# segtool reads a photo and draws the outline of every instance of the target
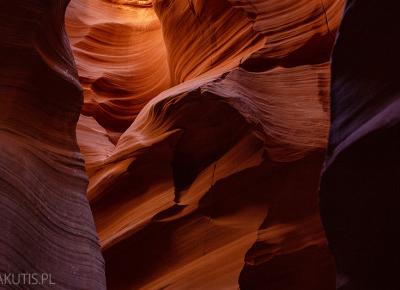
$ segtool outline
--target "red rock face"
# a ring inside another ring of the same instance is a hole
[[[0,84],[4,85],[5,105],[0,108],[2,133],[8,141],[3,158],[7,158],[18,145],[27,156],[7,161],[11,169],[0,169],[11,177],[24,168],[39,175],[19,178],[33,180],[32,191],[13,204],[24,203],[31,196],[45,196],[38,201],[51,208],[63,208],[58,212],[39,215],[34,225],[41,229],[43,242],[50,247],[59,243],[60,232],[67,231],[68,240],[60,244],[81,249],[73,258],[84,262],[81,276],[71,279],[69,269],[62,272],[68,282],[67,289],[104,289],[103,265],[98,251],[85,191],[90,204],[105,262],[108,289],[235,289],[316,290],[335,289],[334,262],[328,251],[319,216],[317,193],[321,168],[325,153],[329,123],[330,54],[344,4],[342,0],[311,1],[307,0],[154,0],[72,0],[67,9],[65,20],[69,43],[64,35],[62,23],[66,2],[59,5],[30,0],[35,6],[30,11],[47,11],[35,17],[43,21],[32,36],[11,21],[12,33],[8,33],[8,21],[4,22],[7,37],[1,44],[1,55],[8,65],[1,69]],[[66,222],[66,229],[42,227],[51,214]],[[90,180],[87,185],[76,141],[84,157],[86,173]],[[12,198],[6,189],[6,177],[0,190],[4,199]],[[17,178],[11,192],[22,191]],[[16,46],[28,54],[20,60]],[[15,6],[10,4],[3,14],[10,15]],[[9,72],[13,72],[21,78],[9,80]],[[39,251],[37,256],[28,256],[28,261],[42,258]],[[78,234],[67,227],[84,228]],[[8,246],[2,246],[0,253],[10,251]],[[11,238],[19,242],[18,231]],[[38,240],[32,239],[32,245],[39,245]]]
[[[165,46],[163,41],[160,23],[152,7],[148,5],[146,1],[110,1],[98,0],[92,1],[82,0],[80,1],[72,1],[68,8],[66,18],[66,25],[80,77],[81,84],[84,90],[84,105],[82,111],[83,115],[93,117],[106,129],[114,133],[122,133],[129,127],[136,116],[147,102],[169,86],[170,82]]]
[[[327,139],[329,106],[328,97],[330,54],[344,1],[254,1],[251,5],[245,1],[155,1],[148,3],[125,1],[94,1],[73,0],[68,10],[66,23],[85,96],[85,102],[78,128],[78,140],[85,158],[89,182],[88,193],[106,263],[108,287],[112,289],[272,289],[320,290],[335,289],[333,263],[328,252],[318,213],[317,193],[320,171]]]
[[[13,281],[19,281],[18,273],[30,273],[42,287],[48,289],[54,282],[59,289],[105,289],[104,262],[101,255],[91,212],[85,194],[88,182],[84,168],[84,162],[76,141],[75,129],[81,108],[82,96],[78,79],[67,37],[64,31],[63,17],[68,1],[17,0],[0,2],[0,25],[1,29],[0,48],[0,187],[0,271],[2,275],[0,289],[33,289],[25,284],[7,284],[5,274],[15,275]],[[50,275],[52,279],[38,280],[38,275]]]

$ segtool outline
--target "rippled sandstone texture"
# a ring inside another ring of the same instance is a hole
[[[0,196],[0,273],[16,274],[21,273],[49,273],[57,289],[105,289],[104,265],[88,201],[85,195],[88,181],[85,173],[84,162],[77,145],[75,130],[82,102],[82,94],[67,37],[64,31],[64,13],[69,1],[59,0],[14,0],[0,2]],[[26,285],[12,286],[1,284],[1,289],[32,289]],[[43,285],[34,289],[49,288],[48,281]]]
[[[337,264],[340,290],[392,290],[399,289],[398,270],[400,266],[399,234],[400,152],[400,132],[399,128],[400,114],[399,81],[398,69],[400,65],[398,34],[399,28],[395,1],[382,2],[374,0],[354,0],[348,2],[337,43],[333,54],[332,73],[332,127],[329,140],[328,157],[324,170],[321,187],[321,211],[328,238]]]
[[[91,204],[106,263],[108,289],[230,289],[321,290],[336,288],[333,261],[328,251],[319,217],[317,193],[321,166],[324,158],[329,122],[329,107],[330,53],[343,8],[343,1],[278,0],[156,1],[103,1],[73,0],[68,10],[66,23],[85,96],[84,106],[77,130],[79,144],[85,157],[89,186],[87,194]]]
[[[342,0],[214,0],[137,1],[131,0],[73,0],[68,7],[65,20],[69,41],[64,33],[64,14],[69,1],[55,0],[1,1],[0,8],[0,100],[0,205],[1,229],[4,234],[0,236],[0,272],[49,272],[60,289],[105,289],[104,265],[87,199],[89,199],[105,261],[108,289],[225,289],[326,290],[335,288],[335,272],[319,217],[317,193],[321,166],[324,158],[329,119],[328,91],[330,76],[330,55],[343,6]],[[85,161],[79,152],[78,142]]]
[[[138,1],[73,0],[67,10],[66,24],[84,93],[84,102],[82,114],[95,118],[100,125],[110,132],[112,136],[118,136],[128,128],[134,119],[147,102],[169,86],[170,80],[166,51],[162,36],[160,23],[151,5],[144,1],[139,6]]]

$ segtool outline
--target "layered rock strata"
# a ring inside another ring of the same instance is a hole
[[[97,5],[81,0],[74,0],[69,9],[67,23],[82,84],[85,89],[85,105],[78,127],[78,139],[83,152],[90,181],[88,191],[106,263],[108,287],[112,289],[279,289],[313,290],[334,289],[335,282],[333,261],[328,251],[319,216],[317,195],[320,171],[324,157],[329,124],[330,53],[343,8],[343,1],[213,1],[159,0],[141,6],[140,1],[96,1]],[[136,38],[139,30],[151,45],[159,41],[166,43],[162,51]],[[124,126],[113,127],[122,115],[129,116]],[[142,98],[142,94],[149,92],[147,86],[161,91]],[[158,74],[167,76],[168,82],[162,85]],[[154,66],[154,62],[165,58],[167,63]],[[127,104],[146,100],[141,107]],[[114,92],[126,92],[123,98]],[[134,81],[128,76],[138,74]]]
[[[84,162],[76,140],[76,127],[82,103],[82,94],[68,40],[64,30],[64,13],[69,1],[57,0],[52,1],[36,0],[17,0],[0,2],[0,103],[0,231],[0,271],[3,279],[0,288],[25,289],[47,289],[52,286],[61,289],[105,289],[104,261],[101,254],[90,208],[86,195],[88,181],[85,171]],[[22,273],[29,274],[31,278],[25,276],[25,282],[18,276]],[[13,280],[4,280],[7,274]]]

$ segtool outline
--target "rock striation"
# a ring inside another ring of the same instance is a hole
[[[319,215],[318,193],[321,169],[325,158],[330,118],[330,59],[345,0],[85,0],[16,0],[1,2],[0,7],[0,139],[0,229],[6,234],[0,236],[0,272],[51,272],[58,289],[160,289],[335,290],[335,264],[329,250]],[[343,255],[335,241],[340,239],[331,226],[329,200],[336,194],[329,192],[343,172],[334,168],[342,148],[348,149],[362,121],[376,115],[380,122],[392,122],[378,111],[373,115],[365,114],[348,98],[342,92],[353,80],[341,65],[341,58],[349,51],[343,42],[349,23],[344,25],[335,52],[333,72],[333,124],[321,195],[321,203],[328,231],[336,257]],[[388,99],[382,103],[382,110],[392,108]],[[355,57],[354,70],[363,68]],[[350,31],[364,31],[359,24]],[[393,78],[386,75],[390,89]]]
[[[79,77],[84,93],[84,102],[82,114],[93,118],[113,136],[118,136],[128,128],[134,119],[147,102],[162,91],[169,87],[170,81],[166,50],[162,36],[160,23],[151,5],[144,1],[134,1],[74,0],[68,7],[66,18],[66,26],[79,73]]]
[[[41,274],[50,275],[51,279],[39,279],[37,289],[48,289],[53,282],[58,289],[105,289],[104,262],[100,249],[90,208],[85,194],[88,182],[85,172],[84,161],[80,153],[76,138],[76,127],[82,104],[82,94],[68,40],[64,30],[64,13],[69,1],[57,0],[48,1],[40,0],[17,0],[0,2],[0,103],[0,231],[0,273],[13,275],[14,286],[6,284],[6,289],[33,289],[16,276],[20,273]],[[1,289],[6,283],[3,278]]]
[[[318,191],[320,171],[324,159],[329,123],[330,54],[345,1],[250,1],[161,0],[144,2],[138,1],[93,1],[73,0],[68,10],[66,23],[85,96],[85,104],[78,125],[77,133],[89,177],[88,197],[90,201],[106,263],[108,289],[249,289],[322,290],[335,288],[334,264],[327,247],[318,209]]]

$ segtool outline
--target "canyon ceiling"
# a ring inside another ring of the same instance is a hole
[[[395,7],[390,2],[387,7],[374,0],[282,0],[0,0],[0,273],[51,273],[57,289],[220,289],[271,290],[391,290],[399,260],[397,235],[400,148],[398,87],[399,47],[391,41],[397,35]],[[17,289],[32,289],[21,285]]]

